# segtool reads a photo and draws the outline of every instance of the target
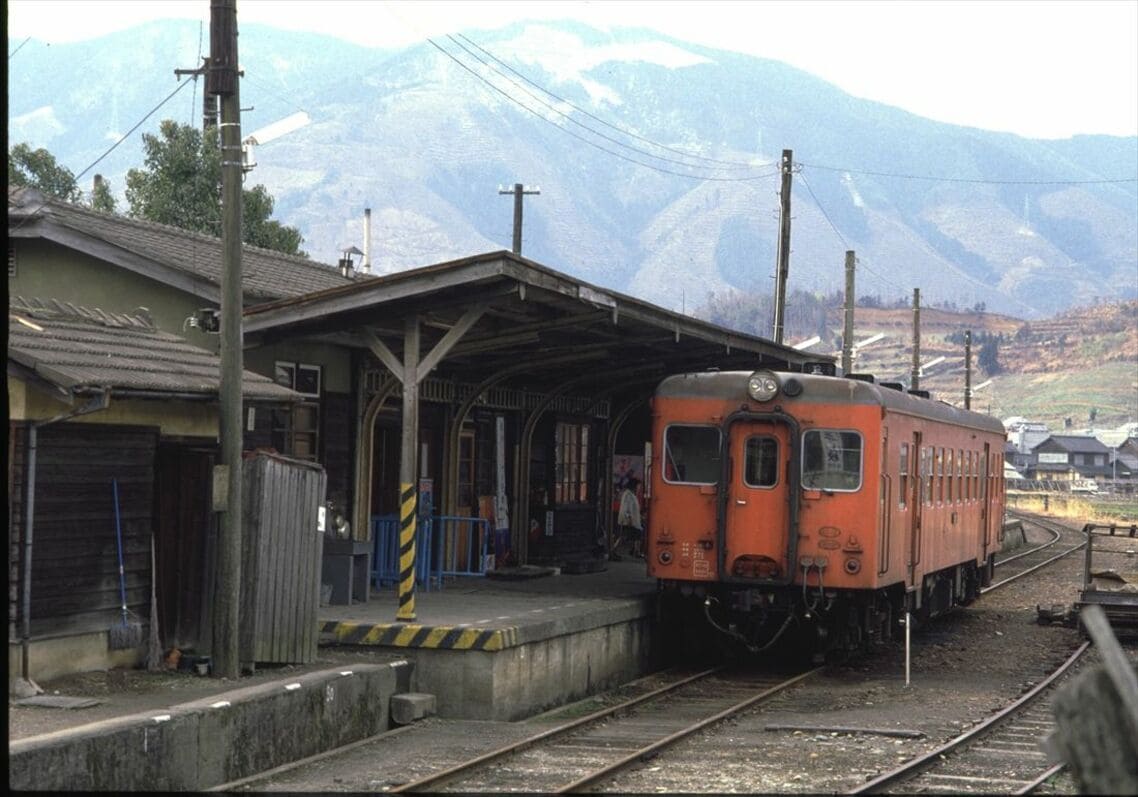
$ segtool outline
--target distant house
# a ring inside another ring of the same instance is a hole
[[[1111,450],[1095,438],[1086,436],[1052,435],[1031,450],[1034,462],[1029,469],[1033,478],[1063,481],[1109,477]]]
[[[220,364],[218,356],[159,329],[144,313],[117,313],[60,302],[12,299],[9,304],[7,359],[9,411],[9,539],[12,550],[9,585],[9,677],[19,676],[26,664],[29,678],[46,679],[58,674],[132,663],[139,650],[110,650],[107,629],[122,621],[123,590],[130,620],[149,624],[152,584],[157,586],[161,639],[167,645],[194,645],[209,626],[201,622],[210,599],[204,592],[207,553],[213,540],[209,495],[219,427],[218,397]],[[246,371],[241,382],[244,401],[252,408],[288,407],[302,397],[267,377]],[[159,555],[156,569],[151,568],[151,539]],[[121,537],[123,571],[120,582],[119,541]]]

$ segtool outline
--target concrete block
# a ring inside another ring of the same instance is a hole
[[[405,693],[390,697],[390,706],[392,722],[398,725],[406,725],[429,716],[436,715],[436,700],[435,695],[426,693]]]

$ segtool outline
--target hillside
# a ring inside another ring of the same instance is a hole
[[[331,264],[348,245],[363,246],[363,208],[372,209],[372,263],[381,274],[511,246],[512,202],[497,189],[519,182],[542,191],[525,199],[523,254],[579,278],[677,310],[697,306],[712,292],[768,290],[775,264],[780,153],[793,150],[791,287],[820,294],[842,288],[844,250],[857,250],[860,289],[892,301],[918,287],[929,304],[952,302],[1034,321],[1091,301],[1138,299],[1138,139],[1089,136],[1051,142],[944,124],[856,97],[787,64],[706,48],[639,28],[602,31],[574,23],[519,23],[384,52],[317,35],[248,24],[241,29],[243,131],[251,133],[302,108],[313,120],[308,126],[257,148],[257,166],[246,183],[264,184],[277,201],[274,218],[300,230],[314,259]],[[9,141],[46,147],[77,174],[92,163],[175,88],[173,70],[200,64],[201,30],[196,22],[165,21],[75,44],[29,42],[8,62]],[[141,137],[165,117],[200,124],[200,87],[184,90],[97,165],[121,197],[126,169],[142,165]]]
[[[1047,423],[1054,431],[1070,428],[1113,427],[1138,418],[1138,300],[1077,308],[1048,319],[1028,321],[991,313],[958,313],[930,308],[921,308],[920,360],[923,365],[944,357],[938,364],[927,366],[920,378],[920,388],[929,390],[935,398],[962,406],[965,378],[964,331],[972,330],[973,408],[1003,418],[1021,416]],[[909,382],[912,366],[912,309],[856,308],[854,341],[862,341],[882,332],[886,337],[858,351],[853,370],[873,374],[880,381]],[[981,341],[993,339],[998,370],[989,371],[981,366]],[[841,311],[833,311],[827,322],[840,341]]]

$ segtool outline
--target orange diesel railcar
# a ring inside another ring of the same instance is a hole
[[[888,639],[904,611],[919,622],[975,598],[990,579],[1002,532],[1004,428],[998,419],[961,409],[866,378],[760,371],[695,373],[665,378],[653,398],[653,446],[659,454],[652,469],[646,552],[649,574],[660,580],[661,623],[667,628],[732,639],[754,653],[796,638],[817,652],[858,647],[873,639]]]

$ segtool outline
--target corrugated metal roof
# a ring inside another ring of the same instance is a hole
[[[9,235],[18,234],[19,227],[28,227],[33,221],[39,225],[56,225],[108,243],[126,252],[220,285],[223,259],[222,241],[218,238],[165,225],[93,210],[52,198],[30,188],[9,189]],[[302,257],[246,245],[242,249],[242,281],[245,298],[250,301],[273,301],[358,282],[341,275],[337,268]],[[370,275],[358,279],[371,279]]]
[[[220,358],[176,336],[157,329],[146,315],[127,315],[76,306],[56,300],[27,300],[16,296],[9,301],[8,360],[72,395],[105,389],[112,392],[135,391],[164,395],[175,394],[217,400],[220,380]],[[278,385],[265,376],[245,370],[242,388],[245,398],[269,401],[295,401],[301,398],[296,392]]]

